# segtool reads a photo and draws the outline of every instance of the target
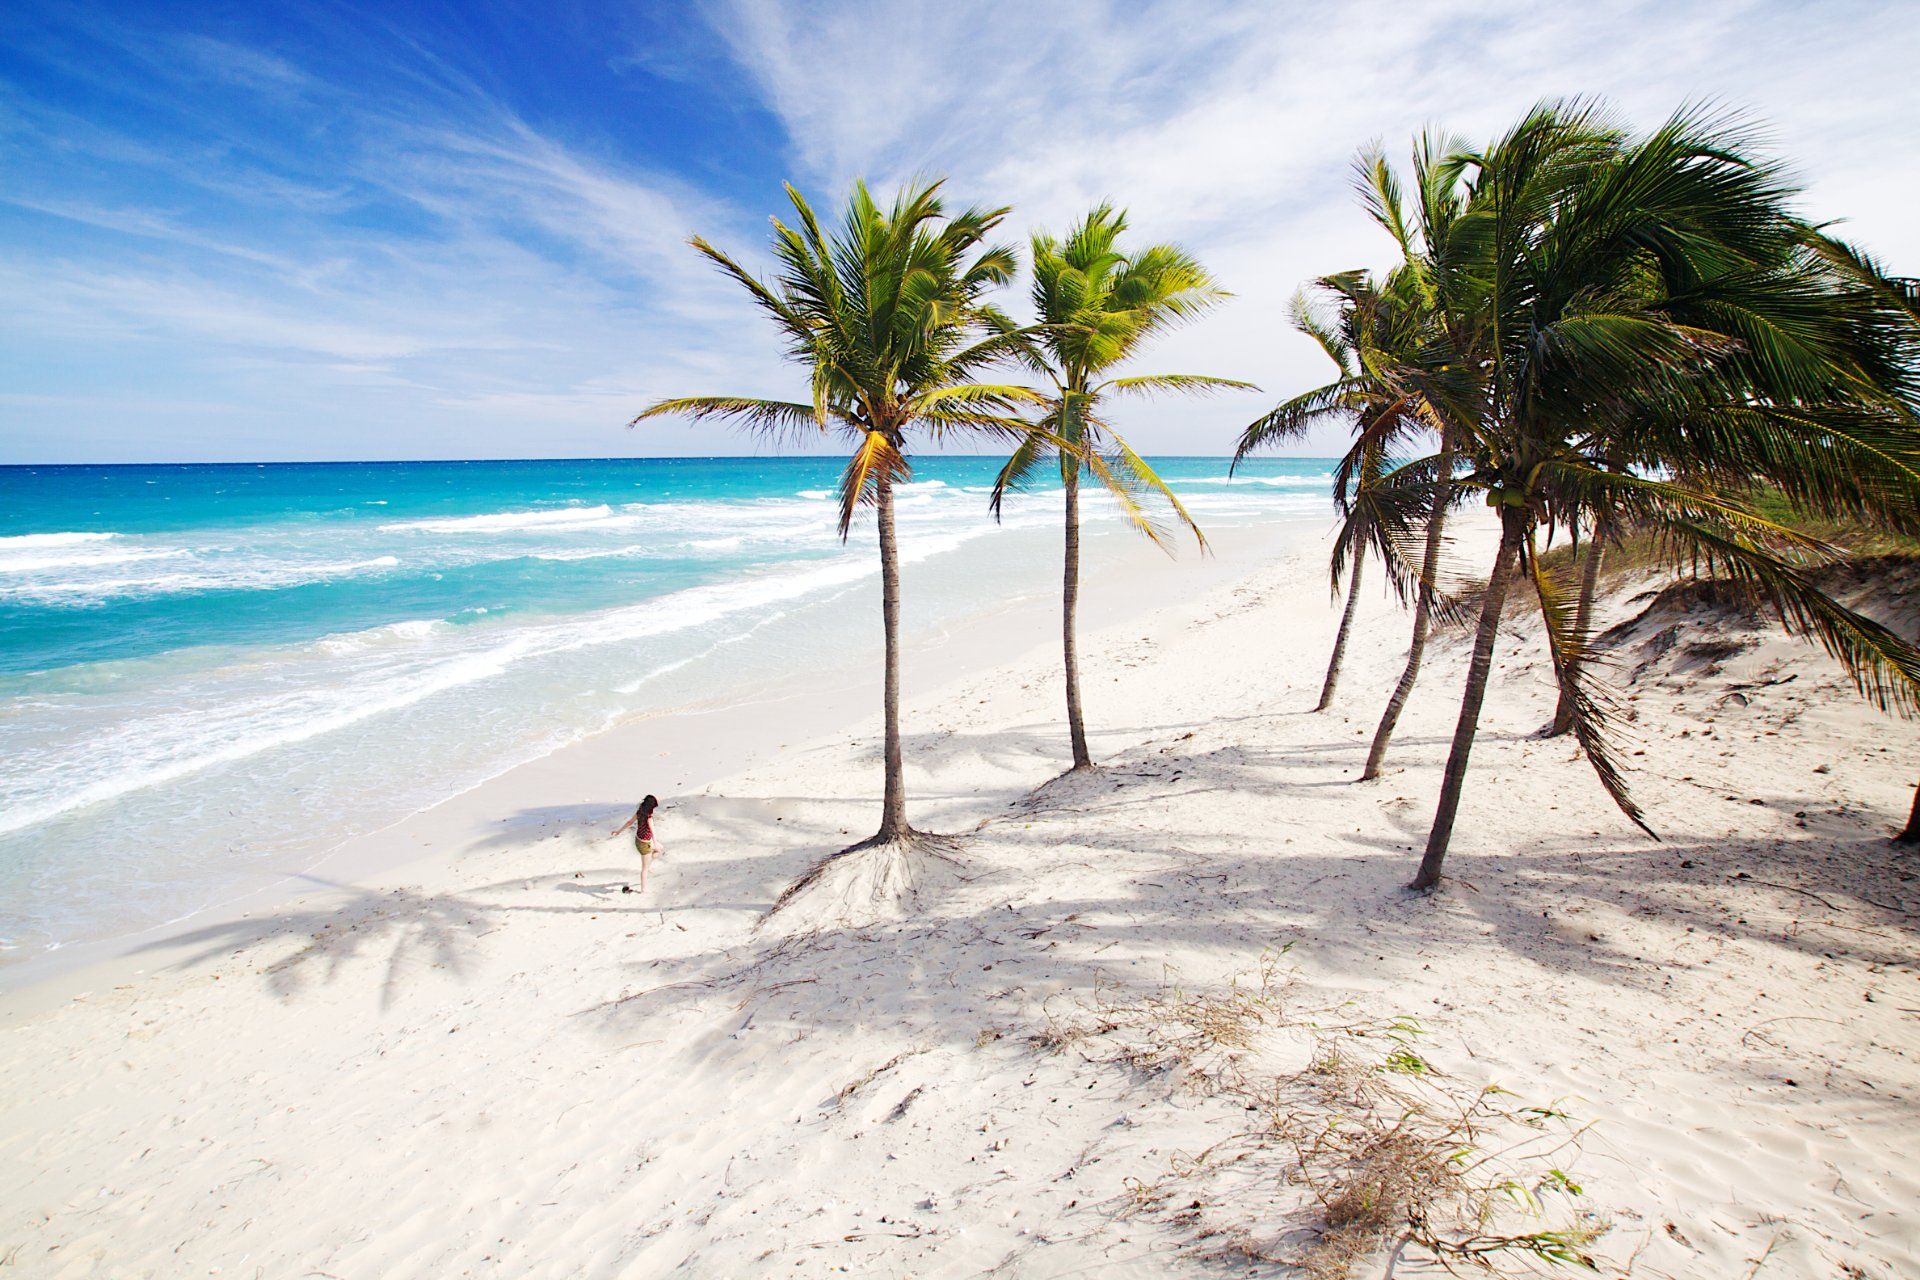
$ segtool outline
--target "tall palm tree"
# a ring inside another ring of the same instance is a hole
[[[985,368],[1024,351],[1027,335],[985,299],[1016,270],[1014,250],[985,243],[1009,210],[976,208],[948,214],[936,180],[909,183],[884,210],[861,182],[854,185],[839,229],[825,233],[802,194],[787,186],[797,226],[773,219],[772,250],[779,272],[767,283],[698,236],[690,243],[740,286],[775,321],[791,359],[809,370],[808,397],[793,401],[711,396],[663,399],[643,409],[634,422],[667,415],[728,421],[772,438],[826,435],[846,440],[853,448],[839,482],[839,532],[844,542],[862,505],[875,511],[881,572],[884,646],[884,794],[881,821],[875,836],[848,850],[908,842],[917,835],[908,822],[900,730],[899,563],[894,510],[894,487],[911,477],[910,446],[917,435],[938,441],[963,432],[1023,440],[1039,431],[1016,415],[1040,397],[1028,388],[975,381]]]
[[[1590,105],[1543,104],[1486,151],[1463,157],[1470,187],[1465,234],[1446,270],[1465,283],[1449,303],[1478,309],[1470,361],[1479,411],[1461,423],[1460,444],[1472,471],[1456,483],[1484,493],[1501,526],[1432,830],[1413,888],[1436,885],[1450,841],[1504,607],[1517,573],[1530,576],[1576,736],[1604,788],[1635,824],[1648,825],[1628,795],[1607,737],[1607,704],[1583,660],[1588,644],[1561,582],[1540,563],[1539,531],[1600,518],[1649,530],[1676,563],[1701,563],[1768,600],[1791,630],[1815,637],[1846,666],[1861,691],[1885,709],[1920,710],[1920,652],[1880,625],[1839,605],[1815,586],[1807,568],[1837,551],[1763,517],[1740,495],[1760,475],[1820,505],[1886,512],[1920,510],[1920,433],[1914,429],[1914,346],[1865,270],[1789,212],[1790,189],[1733,126],[1684,110],[1643,140],[1629,139]]]
[[[1252,386],[1232,379],[1186,374],[1109,376],[1152,337],[1178,323],[1194,319],[1228,296],[1193,257],[1172,244],[1156,244],[1128,253],[1118,243],[1128,224],[1124,212],[1103,203],[1091,210],[1063,241],[1045,233],[1032,236],[1033,301],[1038,317],[1035,357],[1052,384],[1043,420],[1047,430],[1024,437],[998,476],[991,504],[997,516],[1007,491],[1024,488],[1052,464],[1062,481],[1065,509],[1062,622],[1065,687],[1073,771],[1093,768],[1085,731],[1077,651],[1080,521],[1079,493],[1083,475],[1091,475],[1115,498],[1129,522],[1158,546],[1167,547],[1167,535],[1143,500],[1162,500],[1205,550],[1206,540],[1175,494],[1100,413],[1108,395],[1171,391],[1199,393]]]

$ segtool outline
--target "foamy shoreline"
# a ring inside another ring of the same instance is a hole
[[[1617,667],[1640,740],[1632,781],[1665,843],[1632,832],[1567,743],[1532,736],[1553,705],[1538,634],[1522,623],[1505,635],[1453,852],[1454,883],[1433,899],[1402,892],[1430,812],[1465,659],[1460,635],[1439,638],[1386,778],[1354,785],[1382,691],[1399,667],[1405,616],[1371,591],[1335,709],[1309,715],[1334,621],[1318,542],[1185,597],[1090,628],[1083,658],[1099,774],[1034,791],[1064,763],[1056,669],[1040,648],[911,696],[905,723],[915,822],[966,836],[902,918],[785,942],[753,927],[781,886],[875,820],[877,718],[865,713],[852,733],[795,735],[747,767],[671,799],[653,894],[634,898],[630,847],[607,837],[636,766],[632,754],[593,777],[566,751],[449,803],[418,828],[422,857],[386,875],[98,969],[86,992],[8,994],[0,1058],[0,1254],[24,1276],[249,1274],[590,1276],[815,1274],[1213,1276],[1228,1250],[1239,1273],[1273,1277],[1312,1221],[1312,1197],[1286,1175],[1291,1153],[1248,1144],[1248,1096],[1307,1087],[1315,1038],[1336,1029],[1360,1071],[1400,1045],[1441,1100],[1492,1085],[1569,1119],[1515,1166],[1544,1204],[1536,1225],[1594,1228],[1603,1275],[1775,1277],[1896,1276],[1920,1270],[1920,1185],[1907,1152],[1920,1114],[1920,968],[1910,876],[1883,838],[1906,804],[1920,728],[1868,712],[1817,650],[1708,616],[1655,619],[1618,637]],[[1645,607],[1632,583],[1602,603],[1610,623]],[[1711,641],[1717,665],[1686,665]]]
[[[540,807],[531,788],[559,786],[563,794],[599,795],[617,806],[637,787],[667,794],[705,785],[767,758],[788,744],[834,733],[871,715],[879,697],[877,672],[825,673],[787,692],[765,692],[708,706],[688,705],[598,729],[464,786],[447,798],[343,840],[321,836],[308,850],[275,860],[285,869],[247,875],[227,891],[166,922],[110,936],[66,941],[57,948],[0,957],[0,994],[53,984],[46,998],[101,981],[82,971],[124,957],[169,949],[170,940],[193,931],[327,900],[326,886],[362,886],[473,842],[495,840],[505,816]],[[1189,550],[1170,558],[1124,541],[1103,549],[1083,589],[1083,614],[1094,627],[1192,598],[1250,571],[1253,564],[1324,539],[1322,522],[1303,520],[1287,525],[1215,531],[1216,555],[1197,559]],[[955,632],[909,634],[908,688],[925,696],[954,681],[1026,654],[1050,661],[1058,603],[1046,591],[987,611]],[[661,779],[647,762],[666,754],[672,762]],[[672,742],[669,754],[653,744]]]
[[[832,458],[670,462],[359,466],[316,477],[306,469],[100,469],[24,482],[8,528],[67,531],[0,535],[0,901],[0,968],[76,942],[146,930],[310,868],[327,847],[377,831],[565,744],[622,722],[720,706],[859,668],[878,607],[872,532],[848,545],[837,537],[827,492],[807,487],[838,474]],[[995,522],[986,511],[993,458],[933,458],[900,500],[902,553],[911,564],[906,623],[913,635],[961,627],[1008,597],[1053,596],[1060,548],[1058,495],[1029,494]],[[1318,462],[1271,464],[1292,487],[1197,484],[1196,509],[1215,532],[1324,514]],[[1114,512],[1094,507],[1087,531],[1091,567],[1149,573],[1171,599],[1191,588],[1187,575],[1164,576]],[[1224,459],[1169,461],[1196,482],[1219,479]],[[162,557],[145,577],[119,561],[130,555]],[[1027,646],[991,642],[1003,657]]]

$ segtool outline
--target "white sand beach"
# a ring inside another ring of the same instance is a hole
[[[1054,647],[935,687],[908,704],[909,772],[915,824],[960,837],[893,918],[844,925],[822,911],[755,929],[783,886],[875,822],[877,719],[847,733],[741,744],[745,769],[665,799],[652,891],[638,898],[632,846],[606,836],[629,810],[644,727],[628,726],[503,777],[381,837],[418,842],[415,861],[7,996],[0,1056],[0,1274],[28,1277],[1284,1276],[1322,1234],[1342,1171],[1330,1147],[1416,1101],[1436,1143],[1461,1141],[1447,1108],[1479,1105],[1472,1146],[1504,1155],[1468,1179],[1509,1185],[1491,1235],[1574,1227],[1604,1276],[1893,1278],[1920,1273],[1920,944],[1915,862],[1885,840],[1910,801],[1920,728],[1873,713],[1820,651],[1709,609],[1660,613],[1611,640],[1611,674],[1634,721],[1633,786],[1663,841],[1646,840],[1614,810],[1569,739],[1538,739],[1555,695],[1535,622],[1504,634],[1443,893],[1407,894],[1457,707],[1467,637],[1443,634],[1403,723],[1387,777],[1355,784],[1376,717],[1404,656],[1406,614],[1369,591],[1338,702],[1310,715],[1336,617],[1315,543],[1188,599],[1099,628],[1082,656],[1100,773],[1043,787],[1065,760]],[[1605,621],[1624,622],[1647,605],[1640,580],[1605,597]],[[1396,1275],[1436,1274],[1409,1247]],[[1500,1267],[1546,1266],[1503,1248]]]

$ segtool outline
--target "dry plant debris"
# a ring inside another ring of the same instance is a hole
[[[1180,1090],[1239,1103],[1251,1122],[1198,1153],[1176,1156],[1158,1181],[1132,1184],[1129,1212],[1153,1214],[1188,1232],[1207,1255],[1287,1264],[1313,1280],[1345,1280],[1370,1259],[1517,1276],[1559,1267],[1597,1269],[1589,1249],[1607,1227],[1581,1206],[1582,1189],[1565,1169],[1577,1154],[1581,1129],[1559,1108],[1526,1105],[1500,1087],[1476,1088],[1438,1071],[1417,1049],[1423,1032],[1413,1020],[1354,1021],[1339,1010],[1307,1008],[1295,979],[1270,952],[1252,979],[1212,994],[1170,984],[1143,994],[1099,988],[1088,998],[1055,998],[1036,1041],[1049,1049],[1170,1081]]]

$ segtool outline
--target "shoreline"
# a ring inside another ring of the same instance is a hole
[[[880,692],[877,674],[768,700],[762,687],[720,707],[689,705],[634,717],[592,732],[470,784],[445,798],[363,833],[313,849],[301,866],[165,922],[107,938],[84,939],[0,963],[0,1028],[83,989],[126,976],[126,966],[144,956],[167,957],[180,937],[285,908],[318,908],[344,891],[378,885],[435,859],[457,859],[462,846],[496,841],[524,813],[538,810],[537,795],[622,794],[609,758],[631,759],[659,740],[672,740],[673,787],[700,789],[764,762],[796,741],[825,740],[873,716]],[[1226,553],[1201,558],[1185,547],[1173,558],[1108,532],[1102,556],[1089,556],[1081,597],[1082,633],[1092,635],[1158,609],[1178,607],[1329,537],[1321,519],[1298,518],[1229,530],[1212,538]],[[907,678],[906,725],[915,703],[929,701],[959,681],[1025,658],[1057,662],[1058,599],[1043,590],[973,615],[957,631],[907,636],[903,659]],[[877,599],[873,642],[878,647]]]

